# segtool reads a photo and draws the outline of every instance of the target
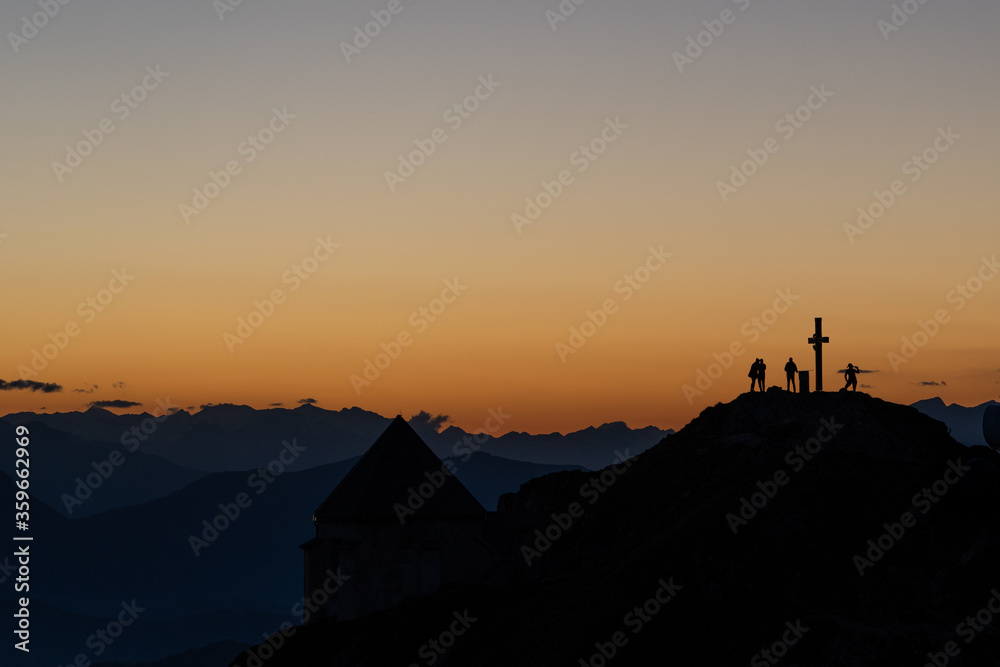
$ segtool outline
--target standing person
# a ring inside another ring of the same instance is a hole
[[[751,380],[751,394],[755,391],[756,386],[759,372],[759,368],[761,361],[760,359],[755,359],[749,371],[748,376]]]
[[[859,369],[850,363],[844,373],[846,382],[844,389],[852,388],[852,391],[857,391],[857,379],[856,375]]]
[[[760,389],[761,393],[765,391],[765,375],[766,365],[762,358],[757,361],[759,362],[757,375]]]
[[[786,391],[790,386],[792,392],[796,392],[796,376],[798,369],[791,356],[784,367],[786,374]]]

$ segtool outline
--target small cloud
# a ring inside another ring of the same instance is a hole
[[[440,432],[446,423],[450,421],[450,417],[446,415],[441,415],[433,416],[429,413],[425,411],[421,411],[417,414],[410,418],[409,423],[412,425],[423,425],[428,427],[435,432]]]
[[[63,391],[63,387],[55,383],[42,383],[29,380],[18,379],[12,382],[7,382],[0,379],[0,391],[27,390],[34,392],[40,391],[43,393],[55,393]]]
[[[914,383],[919,386],[931,387],[948,386],[946,381],[937,382],[939,381],[921,381],[921,382]]]
[[[862,384],[861,383],[861,387],[867,389],[872,389],[876,387],[874,385]]]
[[[74,389],[73,392],[76,393],[82,393],[91,394],[95,393],[95,391],[99,389],[99,385],[89,385],[85,385],[86,388],[80,389]]]
[[[122,381],[117,382],[113,383],[113,388],[120,389],[124,389],[126,385],[126,383]]]
[[[280,402],[275,402],[277,403],[271,403],[270,402],[269,407],[282,407],[284,404]]]
[[[89,404],[89,407],[104,408],[111,408],[122,409],[140,406],[143,404],[142,403],[131,401],[121,400],[115,399],[117,400],[106,400],[94,401]]]
[[[317,400],[313,398],[304,398],[297,401],[298,404],[306,404],[315,405],[317,402]]]

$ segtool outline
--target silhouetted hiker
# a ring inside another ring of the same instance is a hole
[[[765,391],[765,377],[766,365],[763,359],[759,359],[758,374],[758,380],[761,393]]]
[[[755,359],[749,371],[748,376],[751,380],[751,392],[755,391],[760,370],[761,359]]]
[[[855,393],[857,389],[857,379],[856,374],[859,369],[853,366],[850,362],[845,372],[845,376],[846,384],[843,390],[847,390],[850,386]]]
[[[791,391],[796,392],[796,382],[797,366],[791,357],[790,357],[784,368],[786,375],[786,390],[791,386]]]

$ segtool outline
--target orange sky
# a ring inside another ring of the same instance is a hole
[[[385,414],[442,413],[473,431],[499,406],[514,416],[506,429],[565,432],[608,421],[679,428],[707,406],[745,392],[752,358],[766,358],[769,384],[783,384],[781,368],[789,355],[811,370],[813,317],[826,320],[826,388],[840,386],[836,371],[850,362],[876,372],[861,377],[875,395],[904,404],[932,396],[970,405],[998,397],[1000,284],[990,260],[997,255],[995,157],[998,153],[996,4],[964,0],[944,6],[924,5],[908,24],[884,39],[877,22],[891,15],[891,2],[733,7],[738,19],[681,73],[672,57],[719,12],[699,2],[588,4],[553,31],[541,6],[519,0],[502,6],[484,2],[411,5],[349,64],[339,47],[376,7],[303,2],[285,8],[247,2],[221,21],[212,9],[140,3],[118,9],[72,5],[0,65],[14,95],[3,102],[7,144],[0,165],[7,211],[0,225],[0,298],[5,316],[0,378],[60,383],[63,393],[3,392],[0,410],[77,410],[96,400],[127,399],[151,407],[166,396],[182,407],[221,402],[293,406],[307,396],[330,410],[356,405]],[[747,350],[690,403],[683,391],[735,342]],[[243,343],[225,337],[277,290],[282,301]],[[71,172],[52,165],[100,128],[105,118],[115,126]],[[901,366],[890,358],[936,313],[946,322]],[[557,346],[611,300],[601,325],[575,354]],[[409,342],[367,385],[354,380],[400,334]],[[399,170],[400,155],[431,145],[412,174],[390,189],[385,172]],[[80,329],[41,369],[22,372],[67,325]],[[183,213],[214,175],[225,186],[197,216]],[[752,322],[772,309],[779,290],[796,297],[765,331]],[[754,156],[745,184],[721,194],[719,183]],[[891,199],[884,214],[852,232],[860,207],[876,210]],[[548,193],[558,193],[530,225],[511,217],[532,215],[525,198],[546,204]],[[17,27],[25,7],[4,6],[0,23]],[[132,276],[117,294],[105,293],[115,270]]]

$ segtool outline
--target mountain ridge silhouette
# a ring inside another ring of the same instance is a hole
[[[799,395],[770,390],[707,408],[685,428],[640,456],[592,506],[581,500],[581,486],[596,478],[593,472],[561,472],[532,480],[500,502],[509,509],[535,512],[542,531],[577,501],[588,511],[527,567],[522,548],[539,537],[528,531],[504,547],[508,575],[491,586],[464,587],[410,602],[373,616],[340,623],[329,621],[300,628],[269,661],[268,665],[409,664],[417,661],[421,645],[438,634],[451,611],[466,609],[480,620],[445,655],[450,665],[513,665],[585,664],[620,630],[627,642],[615,648],[614,665],[663,665],[745,664],[781,637],[789,622],[811,628],[790,652],[785,664],[834,665],[918,664],[956,638],[955,625],[990,599],[1000,547],[1000,522],[978,510],[1000,500],[1000,457],[988,448],[963,446],[948,435],[947,426],[913,409],[862,394],[818,393]],[[653,597],[661,581],[683,587],[638,634],[622,623],[630,610]],[[965,664],[991,664],[1000,640],[987,632],[961,648]],[[867,566],[857,562],[908,511],[916,522]],[[734,529],[729,518],[770,481],[777,491]],[[821,446],[806,460],[796,451],[815,437]],[[946,490],[932,503],[918,494],[943,486]],[[944,484],[948,471],[963,470],[955,484]],[[246,665],[247,652],[230,664]]]

